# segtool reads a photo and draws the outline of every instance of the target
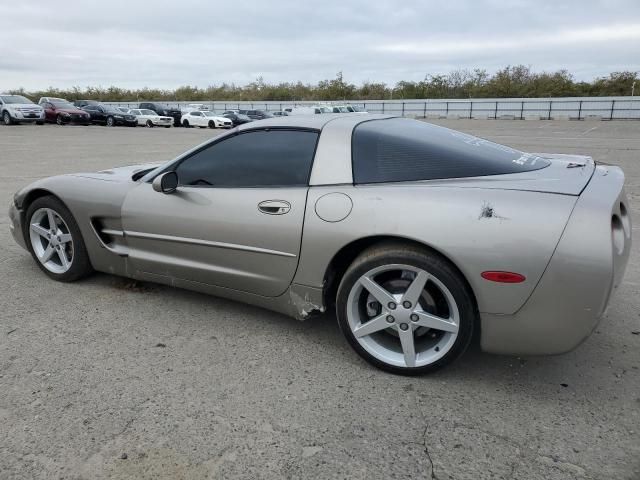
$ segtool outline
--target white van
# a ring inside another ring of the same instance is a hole
[[[324,106],[302,106],[300,107],[296,107],[289,109],[285,109],[291,115],[308,115],[317,114],[332,113],[332,109],[328,107]]]

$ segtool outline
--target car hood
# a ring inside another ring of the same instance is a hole
[[[144,170],[148,170],[156,168],[162,165],[162,163],[145,163],[147,164],[129,165],[130,166],[117,167],[97,172],[79,173],[69,174],[72,176],[95,179],[99,180],[117,182],[127,182],[131,181],[134,174]]]
[[[73,114],[87,114],[87,112],[78,108],[59,108],[54,111],[59,112]]]
[[[20,103],[14,103],[12,104],[7,104],[6,106],[10,108],[25,108],[42,109],[43,107],[37,104],[29,103],[24,104]]]
[[[591,157],[578,155],[539,153],[533,153],[532,155],[547,159],[551,162],[547,167],[537,170],[527,172],[479,177],[459,178],[417,182],[437,186],[449,186],[473,188],[501,189],[530,191],[579,196],[595,172],[595,163]]]

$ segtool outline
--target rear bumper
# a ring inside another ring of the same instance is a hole
[[[624,191],[624,176],[620,168],[599,166],[578,200],[550,262],[538,284],[527,301],[514,315],[481,314],[481,345],[483,350],[494,353],[522,355],[557,354],[564,353],[577,347],[589,336],[605,313],[610,299],[622,280],[631,248],[631,222],[627,200]]]

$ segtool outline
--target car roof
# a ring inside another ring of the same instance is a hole
[[[392,115],[374,114],[362,115],[354,115],[346,113],[338,114],[319,114],[301,115],[281,116],[269,118],[248,124],[244,124],[238,127],[238,130],[245,130],[269,127],[281,127],[304,128],[321,129],[329,122],[342,118],[347,118],[352,119],[354,126],[365,121],[392,118]]]

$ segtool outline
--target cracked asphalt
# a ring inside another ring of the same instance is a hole
[[[557,357],[519,358],[486,355],[474,347],[450,368],[428,377],[408,378],[389,375],[362,362],[342,338],[332,314],[301,323],[278,314],[215,297],[99,274],[72,285],[49,281],[10,236],[6,211],[15,190],[37,178],[65,172],[93,171],[119,165],[166,160],[217,133],[210,130],[37,126],[0,127],[0,247],[0,479],[151,479],[262,478],[449,479],[551,479],[638,480],[640,476],[640,263],[636,241],[624,282],[612,302],[609,314],[589,339],[574,352]],[[640,122],[484,121],[453,120],[436,122],[532,152],[582,153],[624,168],[633,216],[640,223]]]

